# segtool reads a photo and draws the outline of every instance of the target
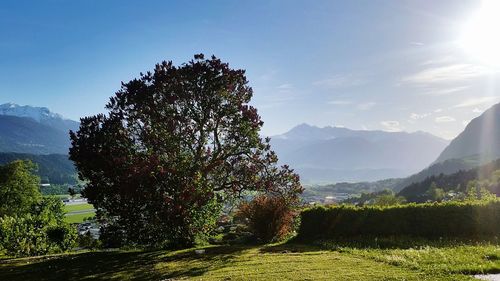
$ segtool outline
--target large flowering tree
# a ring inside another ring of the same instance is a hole
[[[194,59],[178,67],[169,62],[158,63],[153,72],[141,73],[140,78],[122,84],[121,88],[110,100],[106,107],[109,113],[82,118],[78,132],[70,132],[72,143],[70,158],[75,162],[81,179],[87,182],[84,194],[97,210],[97,215],[104,223],[103,233],[128,243],[148,245],[161,245],[190,246],[198,234],[207,233],[213,225],[225,201],[238,196],[247,191],[256,191],[283,197],[293,203],[298,201],[298,195],[302,190],[298,176],[286,166],[278,167],[276,154],[270,150],[269,139],[263,139],[258,135],[263,123],[255,108],[249,105],[252,95],[244,70],[235,70],[215,57],[206,60],[203,55],[195,55]]]

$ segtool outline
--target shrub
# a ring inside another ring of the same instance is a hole
[[[488,202],[455,202],[397,205],[385,207],[375,206],[358,207],[345,205],[329,207],[316,207],[304,210],[301,214],[301,223],[298,233],[298,239],[308,240],[313,239],[326,239],[359,236],[412,236],[432,239],[442,237],[457,237],[472,238],[484,236],[497,236],[500,232],[500,201],[490,201]]]
[[[264,195],[256,196],[252,201],[241,203],[238,209],[237,218],[243,220],[255,237],[264,242],[272,242],[282,240],[293,231],[294,219],[296,217],[296,213],[290,204],[283,197]]]
[[[52,198],[45,198],[40,202],[33,206],[31,213],[20,215],[4,216],[0,217],[0,249],[4,249],[8,255],[17,256],[31,256],[62,252],[71,249],[75,244],[76,236],[76,229],[63,221],[63,213],[62,206],[59,200]]]

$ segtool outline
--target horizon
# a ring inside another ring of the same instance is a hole
[[[2,15],[0,31],[8,39],[0,45],[0,58],[4,63],[0,69],[1,101],[47,108],[72,120],[103,112],[108,99],[119,89],[121,81],[128,81],[151,69],[161,60],[171,60],[177,65],[187,62],[195,54],[215,55],[234,68],[245,69],[254,93],[252,103],[258,110],[264,122],[262,134],[269,136],[282,134],[299,124],[306,123],[319,127],[332,126],[361,130],[403,131],[410,132],[423,131],[448,140],[458,135],[469,121],[500,100],[496,90],[499,79],[498,66],[485,63],[483,58],[471,53],[460,41],[478,13],[486,9],[477,1],[458,1],[448,0],[437,3],[422,1],[396,1],[359,2],[323,1],[314,6],[304,1],[292,1],[283,6],[279,1],[230,3],[219,1],[208,3],[157,3],[146,6],[127,1],[99,3],[63,3],[57,0],[42,4],[35,2],[28,7],[13,1],[0,8]],[[493,1],[483,1],[484,6]]]

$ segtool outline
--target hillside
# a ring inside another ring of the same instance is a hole
[[[493,172],[500,169],[500,159],[478,167],[467,170],[461,170],[452,174],[444,174],[432,175],[421,181],[415,182],[407,186],[400,191],[398,195],[404,196],[408,201],[417,202],[422,201],[423,196],[429,189],[432,183],[436,183],[437,186],[445,191],[449,191],[459,189],[462,191],[466,188],[468,182],[473,180],[490,178]],[[500,187],[495,187],[494,190],[489,190],[500,196]]]
[[[38,173],[43,183],[60,184],[76,184],[76,171],[73,163],[69,160],[67,155],[58,154],[40,155],[13,153],[0,153],[0,165],[8,163],[18,159],[26,160],[30,160],[38,165]]]
[[[271,143],[273,148],[277,153],[281,162],[288,164],[298,172],[304,183],[318,183],[346,181],[350,182],[359,181],[374,181],[387,178],[404,177],[417,172],[428,166],[447,145],[447,141],[427,133],[419,132],[414,133],[352,130],[346,128],[328,127],[323,128],[302,124],[282,135],[272,137]]]
[[[462,133],[457,136],[442,152],[435,162],[442,162],[449,159],[458,159],[474,157],[478,160],[478,164],[494,160],[500,157],[500,104],[496,104],[481,115],[470,122]]]

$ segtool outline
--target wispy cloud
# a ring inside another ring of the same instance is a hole
[[[494,101],[498,100],[498,97],[492,96],[488,96],[484,97],[481,97],[468,99],[452,107],[457,108],[459,108],[476,106],[485,104],[489,103],[493,103]]]
[[[354,102],[346,100],[345,100],[332,100],[328,102],[328,104],[333,105],[350,105]]]
[[[378,104],[375,102],[364,102],[366,103],[361,103],[356,106],[356,107],[358,110],[362,110],[363,111],[368,110],[372,108]]]
[[[293,89],[293,85],[288,83],[284,83],[286,84],[282,84],[276,87],[277,89],[282,90],[289,90]]]
[[[449,95],[455,93],[461,92],[469,88],[468,86],[459,86],[461,87],[442,88],[425,88],[422,90],[422,94],[427,95],[432,95],[436,96]]]
[[[424,46],[424,43],[415,41],[411,42],[410,41],[410,45],[415,46]]]
[[[436,117],[435,120],[436,123],[445,123],[452,122],[456,121],[456,119],[450,116],[438,116],[440,117]]]
[[[428,113],[424,113],[420,114],[415,113],[411,113],[410,118],[413,120],[417,120],[425,118],[429,116],[430,115],[432,114]]]
[[[366,102],[356,103],[352,101],[348,100],[332,100],[327,102],[328,104],[336,106],[352,106],[358,110],[364,111],[369,110],[378,104],[375,102]]]
[[[338,74],[328,78],[312,82],[312,85],[315,86],[328,89],[346,88],[349,87],[357,86],[361,85],[365,83],[365,81],[352,75],[342,75]]]
[[[383,126],[385,131],[393,132],[397,132],[402,131],[402,129],[399,122],[394,120],[386,120],[388,121],[383,121],[379,123]]]
[[[438,66],[430,67],[416,73],[403,78],[402,82],[410,83],[420,85],[426,85],[438,83],[447,83],[451,82],[464,81],[483,76],[491,72],[489,70],[481,66],[470,64],[462,63],[450,64],[452,65]]]

